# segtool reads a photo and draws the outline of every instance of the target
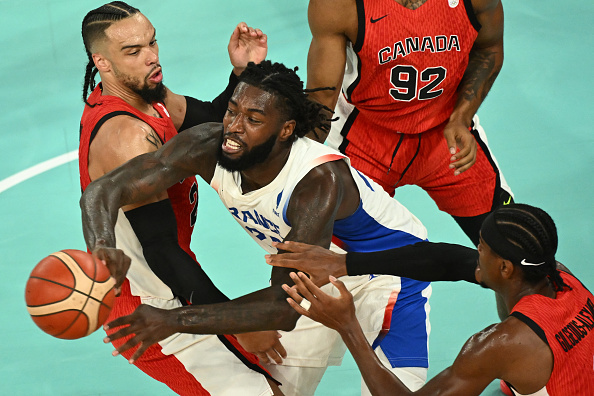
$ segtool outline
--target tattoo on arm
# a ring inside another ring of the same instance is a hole
[[[147,136],[146,135],[146,140],[157,149],[161,147],[161,141],[159,137],[157,136],[155,132],[151,130]]]
[[[469,63],[462,81],[460,91],[464,98],[469,101],[475,100],[478,97],[481,102],[483,101],[493,84],[498,74],[498,70],[495,70],[496,58],[496,52],[492,51],[473,51],[470,55]]]

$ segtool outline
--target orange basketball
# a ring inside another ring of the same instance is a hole
[[[32,271],[26,284],[25,297],[28,310],[35,324],[45,332],[55,337],[65,339],[77,339],[88,335],[95,331],[105,322],[112,308],[115,298],[113,287],[114,283],[106,266],[91,255],[82,251],[69,249],[54,253],[40,261]]]

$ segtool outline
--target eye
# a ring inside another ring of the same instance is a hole
[[[153,39],[150,43],[150,46],[153,46],[157,44],[157,39]]]
[[[248,121],[253,124],[260,124],[263,123],[259,120],[255,119],[251,117],[248,117]]]

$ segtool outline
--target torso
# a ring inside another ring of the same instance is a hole
[[[89,173],[89,150],[93,139],[106,121],[114,117],[125,116],[137,118],[151,127],[162,144],[178,134],[164,105],[156,102],[153,107],[156,116],[146,114],[137,110],[121,99],[113,96],[102,96],[99,84],[88,99],[89,103],[100,103],[93,107],[85,106],[81,122],[79,153],[79,166],[81,187],[83,191],[91,181]],[[133,295],[173,298],[171,291],[150,269],[143,256],[141,246],[123,212],[120,210],[116,227],[116,245],[133,259],[127,278],[130,282],[130,287]],[[191,235],[196,218],[198,198],[197,181],[192,177],[183,180],[168,189],[167,192],[175,213],[178,226],[178,237],[180,245],[191,257],[196,259],[190,248]]]
[[[345,32],[350,40],[347,49],[347,64],[343,85],[343,93],[350,103],[361,113],[356,117],[362,117],[375,127],[381,127],[404,133],[419,133],[440,126],[448,119],[456,100],[456,91],[467,65],[469,53],[480,27],[474,16],[470,0],[431,0],[413,1],[377,0],[373,1],[355,0],[358,13],[357,30]]]
[[[241,188],[241,177],[239,172],[229,172],[217,166],[211,185],[218,193],[221,199],[235,219],[254,239],[259,245],[269,252],[277,252],[272,246],[272,241],[282,241],[292,228],[287,216],[287,209],[293,191],[297,185],[313,168],[331,161],[349,161],[343,155],[328,147],[305,138],[299,138],[293,145],[287,162],[276,178],[269,184],[259,189],[244,194]],[[360,193],[360,204],[355,213],[343,219],[335,221],[333,240],[338,247],[351,251],[371,251],[389,247],[396,247],[426,239],[426,230],[419,220],[415,217],[403,206],[384,192],[380,186],[353,168],[349,167],[351,175]],[[374,236],[372,241],[370,235]]]
[[[594,296],[574,276],[561,272],[565,283],[573,289],[558,292],[555,299],[536,294],[523,297],[513,308],[512,315],[526,323],[529,327],[547,343],[553,353],[554,359],[553,371],[545,388],[538,394],[547,395],[587,395],[594,394],[594,370],[592,365],[594,345]]]

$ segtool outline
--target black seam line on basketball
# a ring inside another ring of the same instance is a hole
[[[93,261],[94,265],[94,272],[92,275],[92,277],[88,275],[85,271],[82,271],[83,274],[94,283],[97,275],[97,265],[94,257],[92,256]],[[74,257],[73,257],[65,251],[59,251],[62,253],[66,255],[72,259],[78,266],[78,263]],[[67,263],[66,263],[58,257],[56,256],[52,256],[61,260],[69,269],[70,270]]]
[[[387,17],[390,14],[387,14],[383,16],[376,19],[375,19],[372,17],[370,17],[370,21],[371,23],[375,23]]]
[[[87,297],[82,306],[78,311],[77,315],[71,323],[71,327],[83,313],[87,319],[87,333],[90,329],[91,321],[89,317],[84,311],[88,303],[89,299],[97,300],[89,294],[82,293],[78,290],[75,290],[80,293]],[[93,261],[93,270],[92,278],[88,276],[84,270],[82,271],[87,277],[92,280],[91,287],[88,293],[92,293],[94,286],[94,281],[97,276],[97,264],[94,257],[92,255],[91,258]],[[64,251],[61,252],[65,254],[73,260],[79,267],[82,270],[82,269],[78,263],[71,255]],[[68,330],[70,326],[64,330],[61,334],[62,334]],[[75,285],[76,283],[76,276],[75,278]],[[91,330],[94,331],[95,329]]]
[[[106,307],[111,309],[112,307],[97,299],[97,298],[90,295],[74,288],[70,286],[51,280],[48,279],[35,276],[30,276],[31,279],[36,279],[46,281],[63,287],[67,289],[69,289],[73,292],[76,292],[83,295],[87,297],[87,299],[91,299],[97,302]],[[65,300],[72,295],[72,293],[62,300],[59,300],[52,303],[63,301]],[[31,307],[37,307],[45,305],[49,305],[48,304],[44,304],[42,305],[28,305]],[[96,282],[99,283],[106,283],[104,282]]]

